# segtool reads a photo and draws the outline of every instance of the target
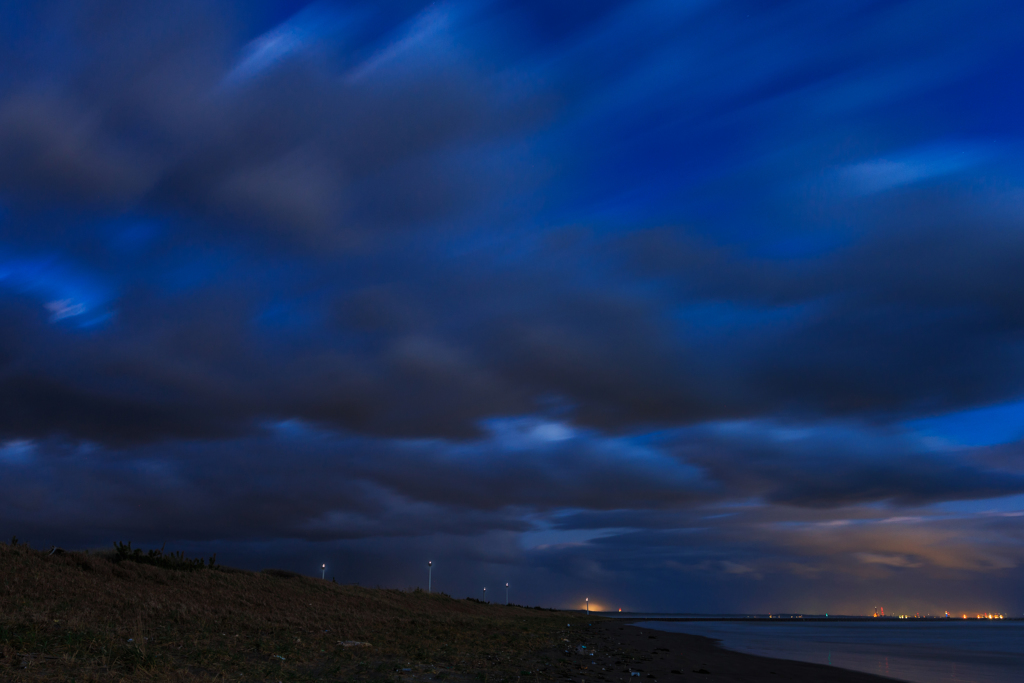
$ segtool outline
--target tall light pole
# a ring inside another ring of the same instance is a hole
[[[586,600],[586,609],[588,615],[589,613],[589,597],[587,597]]]
[[[506,607],[509,603],[509,584],[510,583],[506,582]]]
[[[322,565],[322,581],[325,577],[325,571],[326,567],[325,563],[323,564]]]
[[[486,603],[486,587],[484,587],[483,590],[483,602]]]
[[[428,593],[432,592],[431,591],[432,581],[432,561],[428,561]]]

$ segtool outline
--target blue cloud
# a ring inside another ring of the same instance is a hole
[[[988,446],[1019,441],[1024,435],[1024,401],[1018,400],[994,405],[978,407],[910,421],[906,422],[907,427],[925,436],[937,439],[954,447],[965,447]]]
[[[988,161],[994,156],[993,146],[973,144],[952,144],[946,143],[904,153],[897,153],[889,157],[861,162],[847,166],[840,173],[856,194],[869,194],[972,170],[979,165]]]
[[[95,278],[91,278],[60,264],[58,257],[42,258],[9,257],[0,262],[0,287],[5,287],[8,291],[32,296],[47,313],[49,322],[54,324],[66,322],[78,328],[96,327],[110,320],[113,314],[111,309],[112,297],[109,288],[99,284]]]

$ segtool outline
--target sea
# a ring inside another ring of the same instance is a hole
[[[636,625],[655,630],[686,633],[717,639],[723,648],[750,654],[830,665],[918,683],[1024,683],[1024,620],[904,620],[894,619],[836,620],[702,618],[682,621],[637,621]]]

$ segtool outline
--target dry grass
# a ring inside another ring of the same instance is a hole
[[[76,552],[50,555],[24,547],[0,544],[0,679],[100,681],[141,680],[327,681],[344,680],[472,680],[482,682],[533,680],[560,643],[565,613],[482,604],[438,594],[343,586],[322,580],[220,569],[177,571]],[[369,642],[371,646],[344,646],[345,641]]]

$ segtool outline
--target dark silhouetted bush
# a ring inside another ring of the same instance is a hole
[[[261,573],[274,577],[287,579],[292,578],[298,578],[302,576],[301,574],[287,570],[277,569],[264,569]]]
[[[208,563],[201,558],[187,558],[182,551],[175,553],[165,554],[162,548],[158,550],[152,549],[144,553],[141,549],[137,548],[133,550],[130,542],[126,544],[115,541],[114,545],[115,553],[112,559],[116,563],[127,561],[142,564],[147,564],[167,569],[193,571],[209,568],[216,568],[216,554],[209,558]]]

